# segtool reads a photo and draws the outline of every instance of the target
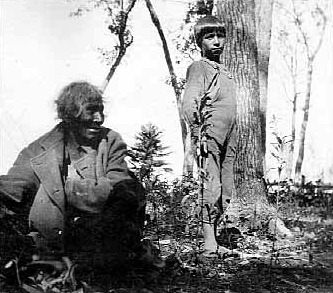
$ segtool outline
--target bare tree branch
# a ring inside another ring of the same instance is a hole
[[[322,44],[325,30],[326,28],[327,23],[327,19],[325,14],[321,8],[317,6],[316,10],[322,18],[323,24],[322,22],[321,29],[321,30],[319,34],[319,40],[316,47],[315,48],[312,53],[311,58],[314,59],[320,48]]]
[[[133,43],[133,36],[127,31],[126,33],[128,17],[136,2],[136,0],[131,0],[129,4],[125,10],[121,10],[121,19],[117,34],[118,36],[119,44],[117,47],[117,52],[118,52],[117,56],[108,73],[100,89],[104,92],[107,86],[115,72],[116,69],[119,65],[126,52],[127,48]],[[127,33],[129,38],[127,41],[126,37]],[[108,7],[110,13],[110,7]],[[111,31],[110,27],[109,28]]]
[[[179,89],[177,79],[172,62],[169,50],[167,43],[161,24],[152,4],[153,3],[149,0],[145,0],[147,8],[148,8],[152,21],[154,24],[157,30],[161,40],[165,57],[165,58],[168,68],[171,80],[171,83],[175,93],[177,101],[177,103],[180,103],[181,93]]]

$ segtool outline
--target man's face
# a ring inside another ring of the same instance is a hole
[[[82,106],[82,110],[80,116],[78,117],[79,121],[76,130],[74,130],[81,144],[90,145],[94,143],[99,136],[101,130],[101,126],[104,121],[104,112],[103,114],[104,107],[102,103],[95,102],[93,103],[84,103]]]
[[[203,56],[211,60],[218,61],[220,55],[223,51],[225,40],[225,33],[220,31],[213,31],[209,33],[206,33],[203,37],[202,41],[202,45],[201,47]]]

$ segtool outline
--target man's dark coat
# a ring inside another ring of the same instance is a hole
[[[65,210],[66,206],[66,196],[64,190],[64,177],[62,173],[65,152],[64,133],[63,123],[59,123],[55,128],[38,139],[22,150],[7,175],[0,176],[0,197],[7,197],[19,204],[27,203],[31,206],[29,217],[29,224],[40,233],[39,238],[45,239],[56,250],[62,250],[66,216]],[[126,145],[118,133],[107,128],[103,128],[102,132],[102,136],[106,142],[106,146],[104,149],[104,158],[105,178],[101,178],[96,184],[97,192],[109,196],[112,192],[114,186],[119,182],[132,178],[129,173],[127,165],[125,161],[126,151]],[[91,173],[95,171],[94,160],[84,160],[76,161],[75,167],[78,173],[84,178],[91,179]],[[102,200],[107,201],[107,197]]]

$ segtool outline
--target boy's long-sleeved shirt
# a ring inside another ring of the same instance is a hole
[[[223,66],[217,63],[204,58],[194,62],[188,67],[186,78],[186,85],[182,102],[182,110],[185,118],[192,128],[192,129],[197,127],[194,122],[196,109],[196,101],[206,93],[215,75],[218,74],[216,84],[210,87],[210,91],[212,116],[208,121],[211,125],[208,129],[208,134],[212,136],[215,140],[222,145],[225,139],[225,131],[221,130],[227,130],[234,125],[236,114],[236,101],[235,96],[236,86],[234,80]]]

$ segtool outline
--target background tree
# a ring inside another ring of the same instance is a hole
[[[278,32],[277,43],[278,50],[286,67],[288,75],[288,79],[287,83],[291,83],[291,91],[288,91],[288,87],[284,84],[284,88],[287,98],[291,101],[292,105],[292,113],[290,134],[289,147],[288,155],[286,159],[286,178],[293,178],[293,166],[295,145],[296,131],[296,117],[298,101],[301,89],[299,89],[298,79],[300,70],[299,63],[297,58],[299,47],[294,41],[289,39],[293,37],[284,26],[286,22],[280,21],[282,29]]]
[[[281,28],[279,32],[279,43],[280,51],[291,79],[292,87],[292,102],[293,106],[292,115],[290,153],[288,163],[288,174],[290,179],[292,176],[292,169],[294,157],[296,133],[296,121],[298,101],[299,97],[304,98],[303,113],[302,122],[299,135],[298,152],[295,168],[294,175],[295,182],[300,183],[301,179],[302,166],[304,158],[306,131],[309,118],[311,92],[313,75],[313,65],[317,54],[321,46],[326,28],[327,18],[324,11],[327,6],[327,0],[312,0],[308,1],[302,0],[290,0],[286,1],[277,1],[276,7],[280,16],[279,24]]]

